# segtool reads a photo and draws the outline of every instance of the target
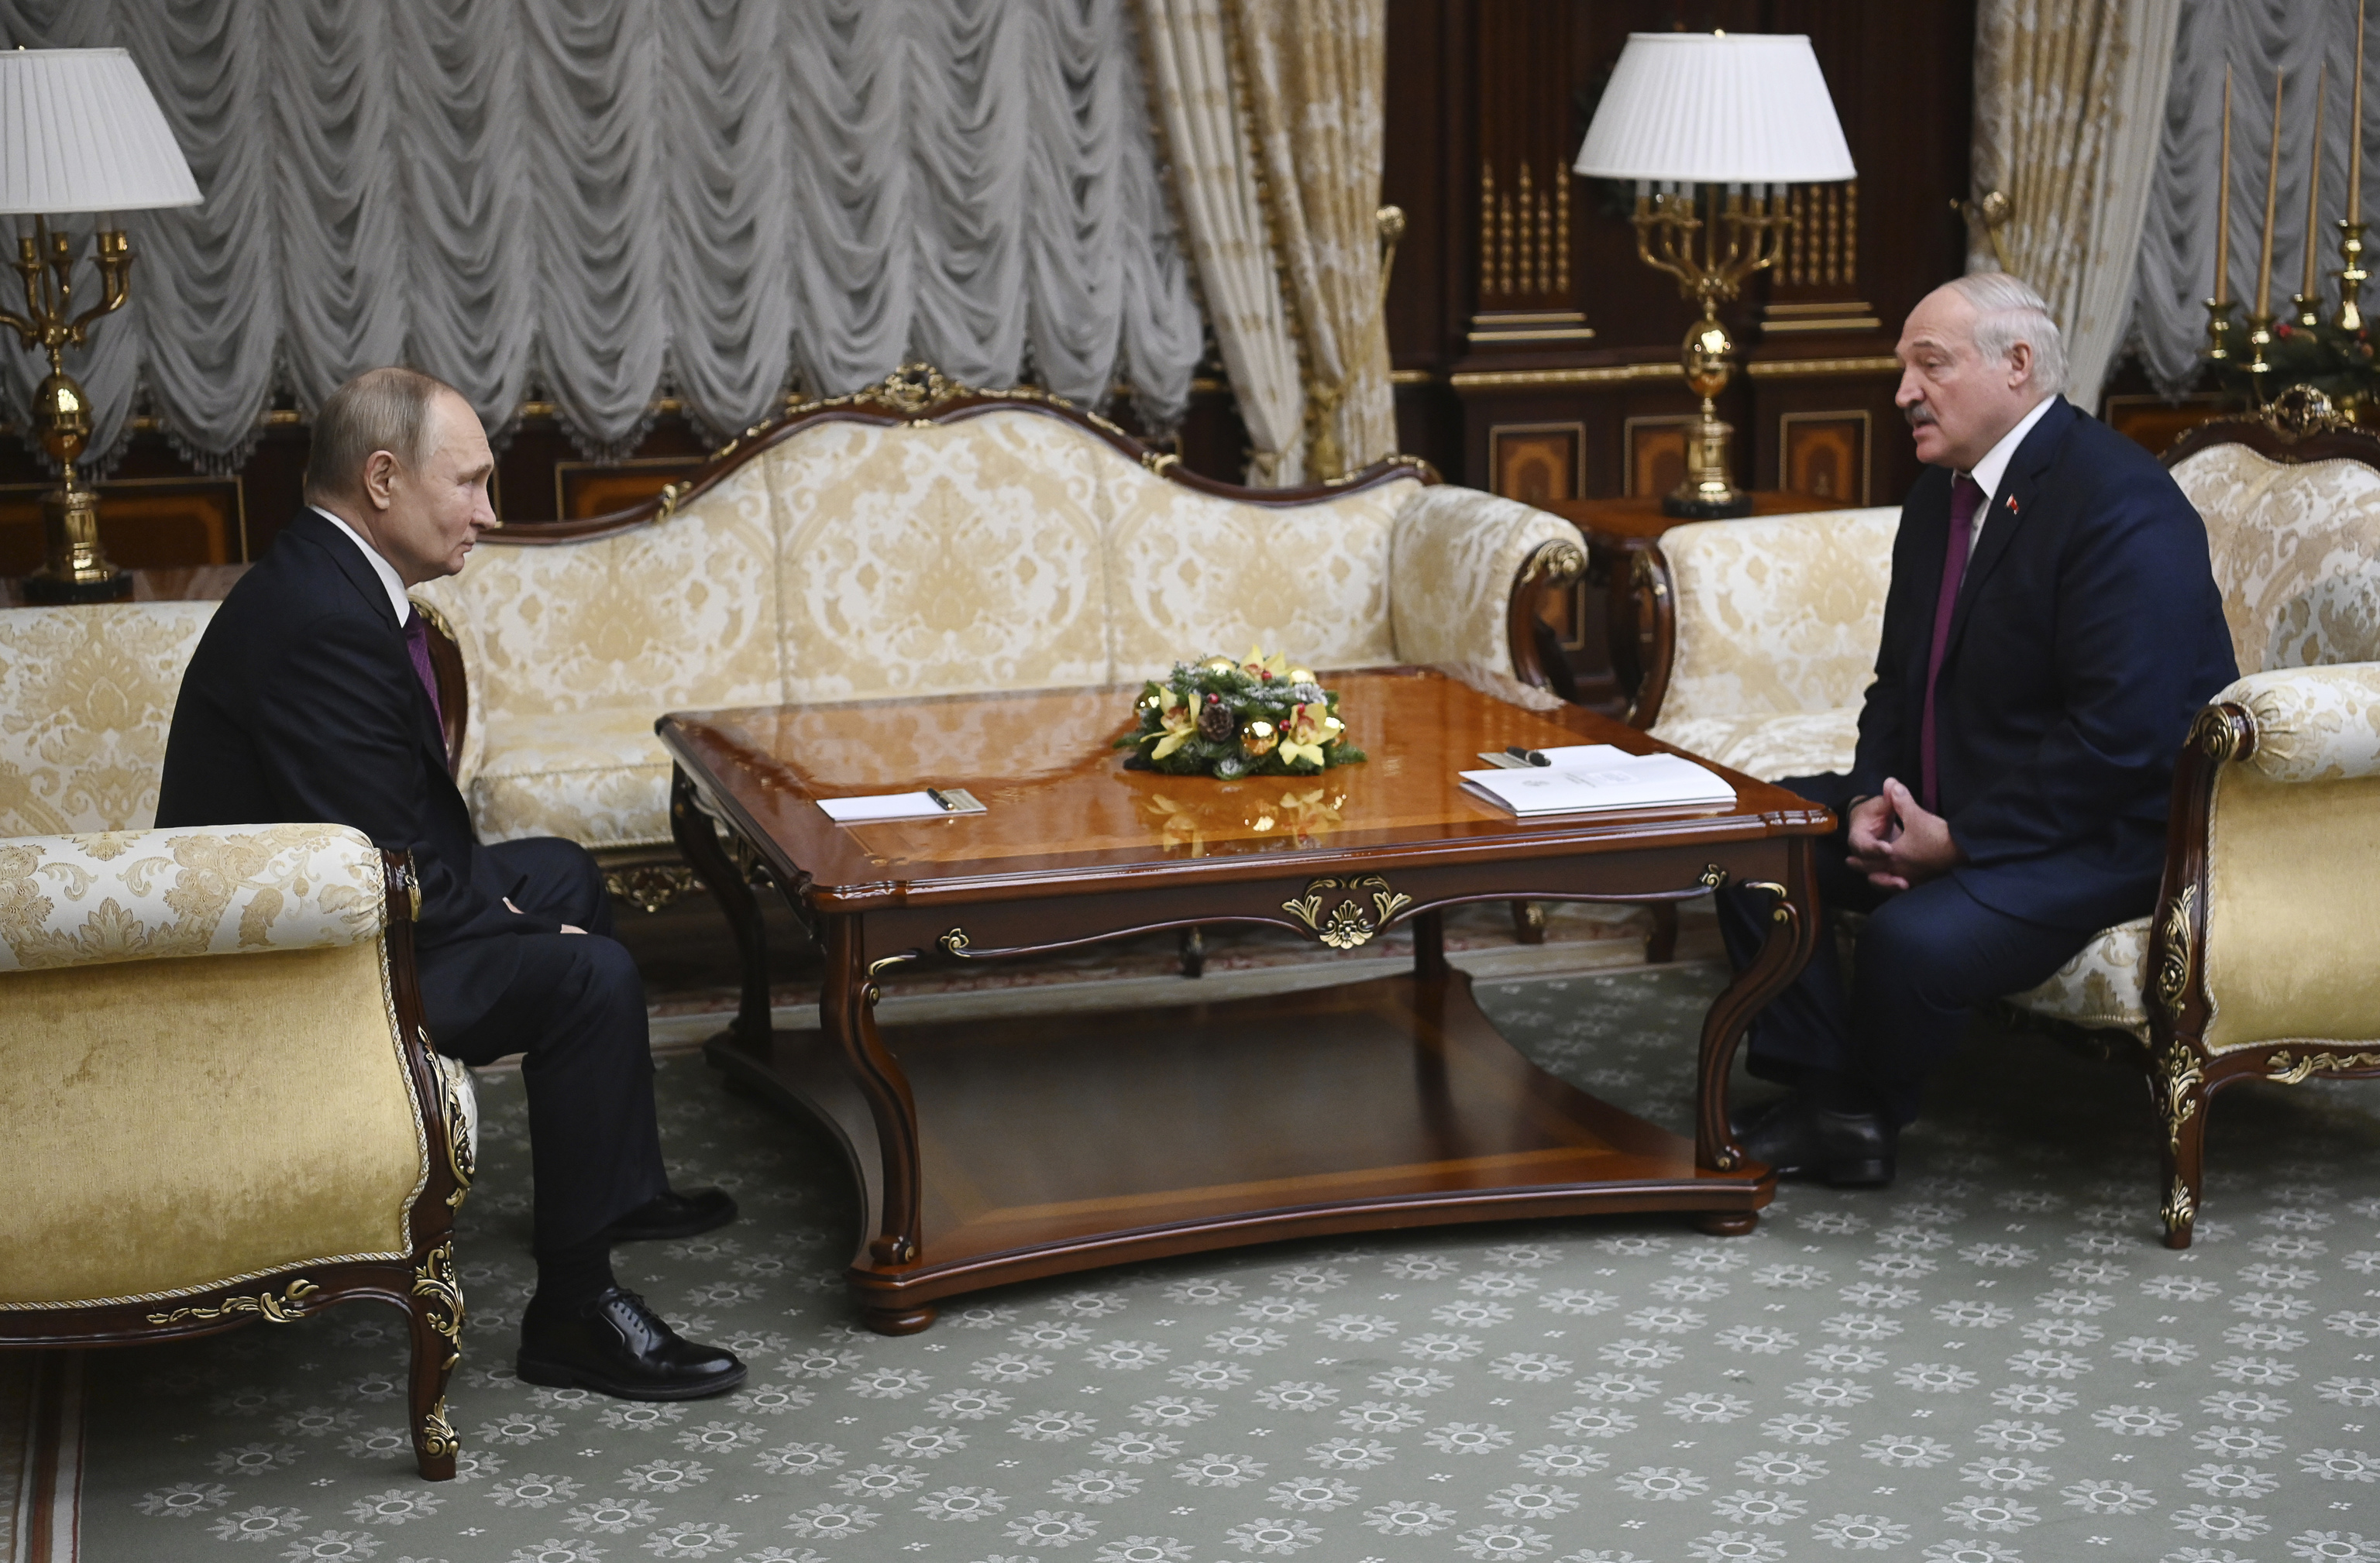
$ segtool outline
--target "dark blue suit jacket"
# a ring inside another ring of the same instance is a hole
[[[2201,518],[2154,456],[2059,398],[2024,439],[1983,512],[1980,537],[1961,584],[1936,697],[1940,808],[1968,861],[1954,873],[1978,902],[2009,915],[2053,927],[2089,931],[2148,914],[2160,880],[2172,770],[2196,710],[2238,674]],[[1905,504],[1895,546],[1876,680],[1867,693],[1849,792],[1873,795],[1888,775],[1918,791],[1921,713],[1936,605],[1948,543],[1951,472],[1933,466],[1921,477]]]
[[[300,821],[348,824],[384,847],[412,851],[423,894],[415,937],[424,1009],[434,1037],[458,1033],[492,1005],[517,970],[519,935],[559,932],[557,922],[507,911],[503,899],[519,888],[481,848],[450,773],[442,734],[382,583],[351,540],[309,509],[300,513],[229,593],[204,635],[184,676],[168,739],[157,817],[160,827]]]

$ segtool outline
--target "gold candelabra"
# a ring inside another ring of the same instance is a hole
[[[1777,262],[1784,234],[1793,224],[1779,186],[1773,196],[1760,185],[1748,197],[1740,187],[1707,187],[1710,216],[1704,217],[1693,185],[1680,193],[1645,191],[1641,185],[1633,217],[1640,260],[1678,278],[1682,297],[1700,304],[1701,315],[1686,333],[1681,355],[1689,389],[1702,399],[1698,418],[1689,428],[1685,477],[1662,502],[1665,515],[1700,519],[1750,515],[1750,498],[1731,485],[1729,443],[1733,429],[1718,417],[1715,401],[1731,379],[1734,342],[1716,313],[1718,305],[1736,298],[1745,279]]]
[[[120,228],[98,232],[94,258],[103,285],[100,300],[75,314],[72,277],[76,247],[67,234],[51,232],[44,219],[37,217],[31,236],[20,236],[15,265],[23,281],[27,311],[0,310],[0,323],[15,330],[26,349],[46,351],[51,370],[35,392],[31,419],[36,441],[63,468],[62,487],[42,495],[45,564],[25,581],[28,598],[43,603],[104,600],[128,596],[131,579],[109,561],[98,536],[96,497],[79,479],[75,466],[91,433],[89,401],[82,388],[62,367],[65,348],[85,344],[91,325],[126,303],[134,252]]]

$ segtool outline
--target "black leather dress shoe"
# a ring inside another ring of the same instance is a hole
[[[1730,1128],[1734,1136],[1741,1142],[1779,1113],[1789,1109],[1799,1098],[1792,1093],[1789,1092],[1732,1111],[1729,1115]]]
[[[1892,1181],[1897,1134],[1877,1115],[1839,1112],[1820,1108],[1797,1095],[1740,1134],[1741,1146],[1751,1158],[1769,1165],[1779,1178],[1821,1181],[1836,1186],[1875,1186]]]
[[[731,1196],[722,1190],[712,1186],[684,1194],[668,1191],[613,1222],[601,1235],[610,1242],[686,1238],[726,1225],[735,1219],[738,1208]]]
[[[745,1383],[747,1366],[731,1351],[685,1341],[634,1292],[614,1286],[580,1308],[540,1313],[534,1301],[524,1316],[516,1372],[523,1382],[555,1387],[579,1387],[630,1400],[672,1400],[699,1399],[729,1391]]]

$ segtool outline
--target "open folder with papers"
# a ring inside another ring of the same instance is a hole
[[[1730,785],[1706,767],[1673,754],[1633,756],[1609,745],[1545,751],[1551,765],[1460,771],[1465,788],[1520,817],[1569,813],[1722,807],[1733,804],[1736,794]]]

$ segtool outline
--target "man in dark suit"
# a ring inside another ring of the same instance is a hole
[[[1897,1132],[1915,1117],[1925,1076],[1961,1038],[1976,1006],[2043,982],[2102,928],[2150,913],[2160,883],[2171,772],[2196,710],[2237,674],[2201,519],[2156,460],[2063,399],[2063,342],[2040,297],[2020,280],[1998,273],[1964,276],[1928,296],[1910,315],[1899,345],[1901,406],[1927,469],[1904,503],[1874,682],[1866,694],[1852,770],[1783,783],[1838,812],[1845,828],[1816,854],[1820,903],[1868,913],[1848,985],[1827,937],[1800,979],[1755,1021],[1748,1067],[1794,1090],[1742,1126],[1746,1151],[1785,1173],[1857,1184],[1889,1181]],[[1765,896],[1736,891],[1720,895],[1721,927],[1735,964],[1748,964],[1767,927]]]
[[[668,1190],[657,1141],[645,999],[634,960],[610,937],[610,906],[600,873],[582,847],[552,839],[480,845],[451,775],[424,625],[405,594],[409,586],[460,571],[480,533],[497,525],[486,492],[493,457],[477,417],[457,392],[410,370],[370,370],[334,393],[315,422],[302,510],[224,600],[186,672],[169,737],[158,811],[159,826],[321,820],[356,827],[382,847],[411,851],[422,891],[415,939],[420,990],[434,1047],[475,1065],[522,1052],[531,1132],[538,1288],[522,1318],[521,1378],[636,1399],[691,1399],[741,1384],[746,1368],[731,1352],[686,1342],[612,1276],[609,1248],[616,1241],[694,1235],[734,1218],[734,1203],[716,1188],[681,1196]]]

